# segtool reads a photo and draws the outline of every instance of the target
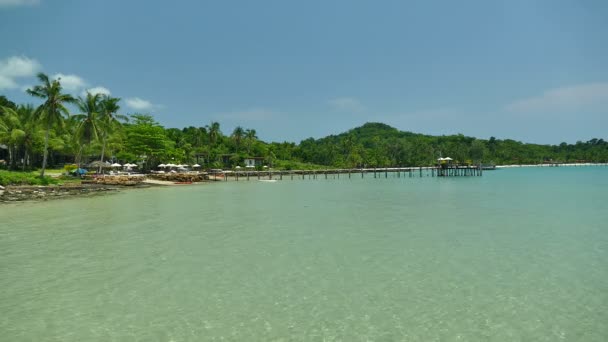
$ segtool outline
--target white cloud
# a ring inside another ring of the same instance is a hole
[[[60,80],[61,86],[65,89],[69,91],[77,91],[81,89],[88,84],[80,77],[76,75],[70,74],[63,74],[59,73],[52,76],[52,79]]]
[[[0,74],[0,90],[6,89],[10,89],[17,88],[18,86],[16,82],[11,78]]]
[[[36,5],[40,3],[40,0],[0,0],[0,8],[5,7],[12,7],[21,6]]]
[[[95,87],[83,90],[81,94],[82,96],[86,96],[86,94],[87,92],[92,94],[93,95],[97,94],[106,95],[111,95],[111,94],[110,90],[102,86],[99,86]]]
[[[0,61],[0,89],[13,89],[19,87],[16,80],[17,78],[30,77],[35,75],[41,68],[40,63],[33,59],[23,56],[12,56]]]
[[[608,83],[604,82],[598,83],[590,83],[552,89],[546,91],[542,94],[537,96],[515,101],[506,106],[506,110],[514,112],[536,112],[566,110],[577,110],[599,105],[608,105]]]
[[[359,112],[365,110],[365,108],[358,99],[351,97],[340,97],[329,100],[329,104],[334,110]]]
[[[147,100],[139,98],[140,97],[135,97],[133,98],[127,98],[125,101],[128,107],[129,107],[135,110],[139,110],[142,111],[155,109],[161,107],[158,105],[156,105]]]

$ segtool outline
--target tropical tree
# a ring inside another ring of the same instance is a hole
[[[86,97],[79,97],[76,103],[81,114],[74,115],[73,118],[76,122],[76,127],[74,139],[79,143],[79,151],[76,163],[80,166],[81,158],[83,149],[87,146],[91,146],[92,142],[100,139],[101,129],[102,124],[100,112],[101,112],[101,94],[92,94],[87,92]]]
[[[245,137],[247,149],[247,154],[250,154],[251,152],[251,148],[253,144],[257,138],[256,131],[255,129],[247,129],[245,132]]]
[[[127,137],[125,144],[125,149],[131,153],[135,157],[140,158],[143,162],[143,170],[146,170],[155,165],[159,161],[173,152],[175,143],[166,136],[165,129],[161,126],[149,115],[134,114],[130,116],[134,122],[128,126],[126,130]]]
[[[121,98],[115,98],[105,95],[101,97],[100,108],[101,120],[100,131],[100,135],[102,142],[101,156],[100,160],[103,164],[105,154],[106,146],[109,136],[117,130],[121,126],[121,122],[118,120],[128,121],[128,117],[117,113],[120,108],[118,104]],[[101,164],[99,165],[99,171],[101,171]]]
[[[233,130],[232,137],[235,143],[236,148],[236,152],[238,155],[239,148],[242,141],[245,136],[245,132],[243,128],[240,126],[238,126]]]
[[[28,90],[27,88],[27,93],[31,95],[45,100],[45,102],[37,108],[36,113],[37,118],[42,122],[45,128],[44,149],[42,167],[40,176],[44,177],[45,169],[47,165],[49,136],[51,129],[55,126],[60,126],[63,124],[64,116],[69,116],[69,112],[65,105],[67,103],[74,103],[76,100],[71,95],[63,93],[61,84],[59,79],[51,81],[47,75],[43,73],[38,73],[37,77],[41,83]]]
[[[210,142],[211,147],[215,147],[216,144],[221,135],[220,126],[221,125],[217,122],[212,122],[208,127],[208,134]]]
[[[17,153],[20,148],[23,152],[22,163],[22,168],[24,171],[30,160],[30,153],[34,150],[35,142],[39,132],[37,122],[34,120],[35,116],[35,110],[33,106],[29,105],[20,105],[15,109],[7,107],[0,107],[4,113],[0,119],[0,142],[5,143],[8,147],[11,158],[10,163],[11,167],[15,167],[17,159]]]

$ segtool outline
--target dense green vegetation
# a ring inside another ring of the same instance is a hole
[[[27,172],[13,172],[4,170],[0,170],[0,186],[13,185],[42,185],[57,184],[61,181],[59,179],[46,176],[42,178],[33,173]]]
[[[468,137],[461,134],[446,136],[432,136],[401,131],[381,123],[368,123],[362,126],[341,134],[329,136],[318,140],[308,139],[301,142],[294,155],[299,159],[319,164],[346,167],[355,165],[378,166],[422,166],[435,164],[437,158],[449,156],[459,163],[466,164],[472,163],[497,164],[537,164],[545,162],[574,162],[578,161],[601,162],[608,162],[608,142],[601,139],[592,139],[586,142],[578,142],[574,145],[565,143],[554,145],[527,144],[509,139],[503,140],[492,138],[487,140]]]
[[[142,171],[153,169],[160,163],[197,163],[206,168],[229,168],[244,164],[246,157],[261,157],[267,166],[284,169],[310,169],[330,167],[372,167],[433,165],[437,158],[449,156],[460,164],[534,164],[546,162],[608,162],[608,142],[598,138],[572,144],[549,145],[527,144],[513,140],[479,139],[462,135],[433,136],[401,131],[381,123],[369,123],[344,133],[319,139],[307,139],[297,144],[292,142],[268,143],[259,140],[254,129],[236,127],[230,135],[225,135],[217,121],[204,126],[191,126],[180,129],[163,127],[148,114],[133,113],[127,116],[120,114],[120,99],[104,95],[92,94],[77,98],[63,92],[60,80],[51,80],[43,73],[38,75],[40,84],[27,91],[30,95],[42,99],[43,103],[37,107],[27,104],[19,105],[0,95],[0,159],[4,159],[3,168],[26,171],[40,168],[42,177],[47,166],[61,167],[65,164],[86,165],[91,162],[111,160],[115,162],[139,164]],[[69,110],[70,105],[74,107],[73,114]]]

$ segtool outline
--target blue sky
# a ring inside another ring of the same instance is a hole
[[[88,88],[122,98],[122,113],[149,112],[166,127],[203,126],[216,119],[226,134],[237,125],[255,129],[263,140],[292,141],[338,133],[370,121],[384,122],[400,129],[429,134],[462,134],[486,138],[491,136],[541,143],[557,143],[608,137],[608,1],[523,0],[501,1],[357,1],[353,0],[265,1],[45,0],[0,0],[0,92],[16,102],[36,102],[22,91],[36,82],[33,76],[38,71],[61,76],[66,89],[78,95]]]

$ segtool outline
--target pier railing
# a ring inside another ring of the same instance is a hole
[[[333,179],[359,177],[388,178],[389,174],[393,177],[401,178],[402,177],[461,177],[482,176],[484,169],[480,166],[451,166],[411,167],[363,168],[312,170],[239,170],[217,172],[212,172],[208,175],[217,179],[222,177],[225,182],[230,178],[235,181],[257,179],[276,179],[280,180],[287,179]]]

